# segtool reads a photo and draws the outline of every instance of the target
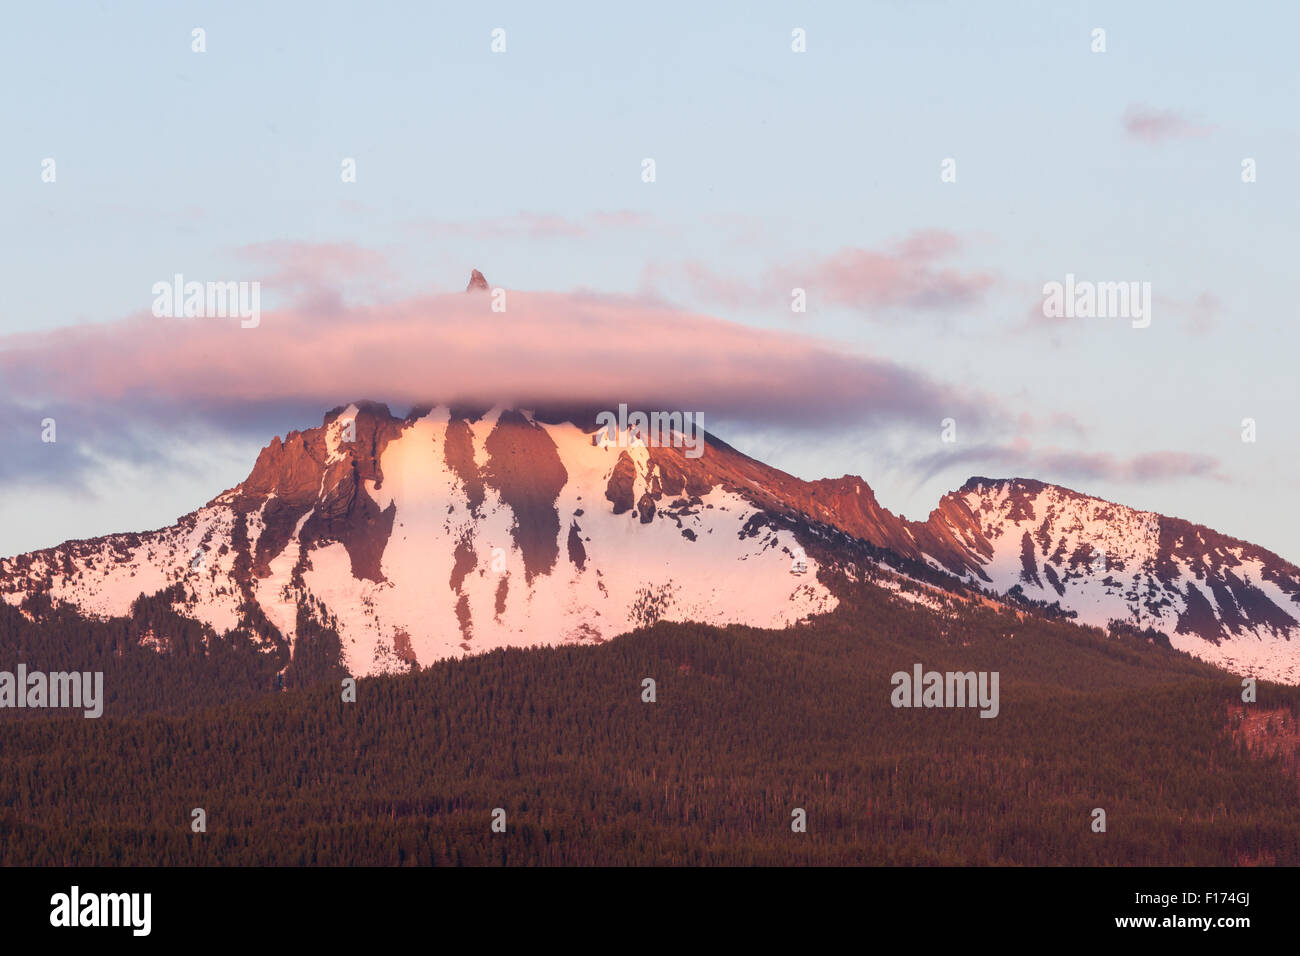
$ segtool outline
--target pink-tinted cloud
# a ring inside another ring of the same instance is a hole
[[[1067,412],[1054,412],[1047,417],[1046,424],[1047,428],[1057,431],[1070,433],[1080,438],[1086,436],[1087,428],[1076,416]]]
[[[1176,111],[1170,110],[1158,110],[1141,106],[1133,106],[1127,110],[1123,119],[1124,130],[1130,138],[1152,145],[1183,138],[1203,136],[1211,132],[1213,127],[1195,124]]]
[[[925,310],[941,310],[967,307],[978,303],[996,280],[991,273],[967,272],[939,265],[937,261],[952,254],[959,247],[956,238],[947,233],[931,232],[914,235],[892,250],[883,253],[848,247],[807,268],[804,283],[811,296],[832,305],[841,305],[861,309],[886,308],[907,308]],[[786,272],[789,282],[799,278],[798,272]]]
[[[1022,438],[1007,444],[981,444],[955,448],[926,455],[913,463],[922,482],[947,469],[959,466],[964,470],[972,466],[994,466],[1007,472],[1009,477],[1033,477],[1052,482],[1087,480],[1139,483],[1201,478],[1222,481],[1221,464],[1216,457],[1204,454],[1173,451],[1157,451],[1125,457],[1099,452],[1085,452],[1052,448],[1038,449]]]
[[[1224,312],[1223,303],[1215,293],[1205,290],[1188,299],[1154,292],[1151,298],[1151,320],[1154,326],[1177,323],[1187,331],[1196,334],[1206,333],[1217,325]],[[1012,331],[1066,331],[1077,333],[1090,326],[1101,328],[1123,319],[1045,314],[1045,294],[1041,294],[1025,311],[1023,320],[1013,324]],[[1048,281],[1062,282],[1059,277]],[[1076,281],[1082,282],[1085,277],[1080,276]],[[1117,280],[1097,280],[1109,282]]]
[[[1208,331],[1216,325],[1223,312],[1223,304],[1217,296],[1209,292],[1202,292],[1196,299],[1189,303],[1183,304],[1183,308],[1188,319],[1190,330],[1196,333],[1203,333]]]
[[[384,401],[396,407],[461,402],[532,407],[556,405],[611,408],[624,401],[640,407],[704,412],[705,422],[725,418],[790,426],[866,429],[899,421],[934,421],[953,413],[977,422],[990,416],[991,402],[937,383],[921,372],[802,335],[759,330],[728,321],[628,299],[507,290],[505,313],[492,311],[492,293],[456,293],[422,297],[388,305],[319,311],[301,308],[264,313],[257,328],[241,328],[239,318],[158,318],[143,314],[118,321],[0,339],[0,401],[116,409],[131,420],[173,417],[180,408],[219,422],[273,406],[324,410],[361,397]]]
[[[687,262],[675,268],[656,266],[643,272],[642,287],[657,291],[677,279],[694,299],[734,307],[789,307],[794,289],[805,289],[808,308],[848,308],[876,314],[898,309],[945,311],[977,305],[998,278],[990,272],[968,271],[941,264],[963,248],[956,235],[939,229],[916,232],[882,251],[847,246],[832,254],[793,266],[783,264],[771,266],[755,281],[722,275],[703,262]]]
[[[1059,452],[1048,451],[1037,457],[1043,471],[1081,477],[1130,482],[1160,481],[1193,477],[1220,479],[1220,461],[1212,455],[1171,451],[1157,451],[1124,458],[1104,453]]]
[[[250,244],[233,250],[237,258],[250,264],[247,280],[262,282],[268,295],[279,295],[322,311],[342,308],[346,290],[370,296],[395,278],[385,259],[379,252],[346,242],[330,243],[278,240]]]
[[[780,293],[770,294],[759,291],[750,281],[720,274],[704,263],[690,260],[679,267],[694,299],[721,305],[728,308],[742,308],[762,304],[765,298],[774,301],[783,301]],[[785,291],[784,301],[789,301],[789,290]]]

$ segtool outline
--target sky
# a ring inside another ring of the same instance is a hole
[[[0,100],[0,215],[7,239],[0,269],[0,555],[111,532],[163,527],[242,480],[271,436],[319,424],[326,410],[365,397],[406,409],[466,392],[525,401],[575,392],[598,401],[655,401],[703,413],[706,428],[740,450],[806,479],[861,474],[884,506],[918,520],[971,475],[1031,477],[1207,525],[1300,562],[1295,361],[1300,354],[1291,245],[1300,204],[1293,39],[1300,19],[1291,6],[1199,3],[484,3],[49,3],[8,9],[0,56],[10,94]],[[260,282],[260,319],[154,316],[155,284],[179,274],[187,280]],[[1150,319],[1044,316],[1045,283],[1083,281],[1150,283]],[[473,267],[506,293],[504,314],[462,293]]]

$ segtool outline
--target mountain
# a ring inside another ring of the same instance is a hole
[[[339,633],[347,666],[355,675],[391,672],[451,655],[509,645],[599,642],[660,618],[783,627],[837,604],[810,561],[806,574],[791,574],[797,541],[793,532],[767,527],[763,514],[739,491],[749,461],[719,445],[696,459],[683,447],[646,448],[596,436],[595,422],[583,427],[514,410],[473,411],[440,407],[396,419],[383,404],[359,403],[328,412],[321,427],[276,438],[262,451],[247,479],[167,529],[78,541],[0,562],[0,593],[11,605],[38,591],[94,616],[128,616],[135,598],[179,586],[176,611],[210,625],[217,634],[252,625],[268,651],[295,640],[300,607]]]
[[[359,402],[327,412],[320,427],[275,438],[261,453],[247,479],[165,529],[78,541],[0,561],[0,598],[14,606],[38,594],[95,618],[129,617],[143,594],[221,635],[238,630],[266,652],[294,656],[301,632],[336,631],[347,671],[360,675],[399,672],[443,658],[505,646],[601,643],[625,631],[662,620],[786,628],[838,607],[844,581],[870,581],[906,600],[949,612],[958,602],[1000,604],[1104,627],[1113,620],[1166,633],[1176,648],[1234,670],[1300,684],[1300,570],[1270,552],[1181,520],[1131,509],[1039,481],[975,478],[943,499],[925,522],[906,521],[880,506],[867,482],[854,476],[806,482],[745,456],[683,417],[632,433],[636,415],[577,409],[417,409],[400,419],[382,404]],[[145,640],[163,650],[169,638],[161,626]]]
[[[980,565],[963,577],[988,582],[994,591],[1060,606],[1077,614],[1080,622],[1104,626],[1112,619],[1167,633],[1174,647],[1235,672],[1257,674],[1288,683],[1300,683],[1300,569],[1270,551],[1184,520],[1134,509],[1039,481],[973,477],[959,490],[944,497],[927,524],[950,528]]]
[[[67,719],[37,710],[6,711],[0,789],[0,866],[35,866],[752,865],[1291,866],[1300,865],[1299,688],[1262,685],[1258,704],[1242,705],[1238,683],[1220,671],[1130,635],[1104,636],[1067,623],[968,608],[959,626],[867,584],[847,585],[838,610],[792,632],[663,622],[598,646],[500,650],[359,681],[357,705],[341,705],[337,681],[233,700],[205,685],[193,688],[185,715],[140,713],[124,700],[106,702],[106,720]],[[919,660],[941,672],[1000,670],[1002,709],[994,721],[966,709],[894,709],[890,674]],[[171,678],[126,671],[105,678],[105,689],[186,701]],[[200,794],[213,839],[195,838],[186,812]],[[1107,810],[1109,834],[1089,831],[1096,805]],[[656,678],[658,702],[643,703],[641,679]],[[807,810],[807,833],[789,829],[794,807]],[[492,832],[495,807],[507,812],[507,832]]]

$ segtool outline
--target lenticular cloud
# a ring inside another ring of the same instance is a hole
[[[941,413],[980,417],[980,404],[896,363],[851,352],[808,336],[751,328],[737,323],[634,300],[550,293],[503,291],[498,294],[452,294],[424,297],[384,306],[316,310],[296,308],[264,313],[257,328],[241,328],[238,318],[159,318],[149,315],[0,340],[0,398],[33,406],[113,403],[133,409],[132,415],[170,415],[179,407],[193,414],[230,415],[240,408],[283,405],[330,407],[357,397],[411,405],[457,402],[503,403],[519,407],[549,404],[631,402],[653,407],[689,407],[712,415],[777,424],[840,426],[931,420]]]

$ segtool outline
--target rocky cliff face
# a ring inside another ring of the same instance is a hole
[[[1034,480],[972,478],[959,490],[946,496],[928,523],[968,543],[968,552],[981,563],[966,576],[973,581],[981,574],[999,592],[1017,591],[1030,598],[1074,611],[1082,622],[1103,625],[1112,619],[1169,633],[1176,647],[1239,670],[1264,673],[1293,682],[1300,680],[1300,569],[1267,550],[1177,518],[1141,511]]]
[[[670,431],[647,444],[639,434],[601,428],[594,410],[418,409],[399,419],[383,404],[359,402],[329,411],[320,427],[275,438],[261,453],[247,479],[167,529],[80,541],[0,561],[0,597],[12,604],[41,592],[91,615],[125,615],[138,596],[176,588],[176,610],[223,633],[237,627],[256,632],[267,646],[292,647],[302,613],[340,632],[347,666],[356,674],[401,669],[437,658],[505,645],[600,641],[657,618],[784,627],[837,605],[827,564],[870,578],[884,561],[903,575],[966,597],[987,589],[1028,607],[1053,606],[1099,626],[1116,619],[1165,631],[1183,649],[1235,669],[1300,682],[1300,570],[1270,552],[1181,520],[1139,511],[1033,480],[975,478],[943,499],[925,522],[907,522],[880,506],[867,482],[854,476],[806,482],[750,458],[705,432],[702,455]]]
[[[0,596],[12,603],[37,590],[95,615],[125,615],[136,597],[180,585],[176,611],[210,624],[218,634],[256,619],[267,646],[293,645],[300,612],[339,630],[348,667],[356,674],[396,670],[445,656],[506,645],[600,641],[659,618],[783,627],[836,605],[836,599],[816,577],[816,560],[807,574],[792,574],[793,555],[800,547],[793,531],[755,519],[761,510],[740,490],[762,467],[732,452],[693,459],[680,447],[648,447],[628,433],[607,434],[594,427],[595,414],[538,414],[517,410],[422,409],[400,420],[383,405],[362,402],[328,412],[321,427],[275,439],[262,451],[248,478],[167,530],[67,544],[0,563]]]

